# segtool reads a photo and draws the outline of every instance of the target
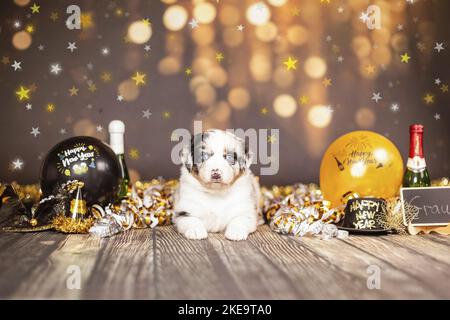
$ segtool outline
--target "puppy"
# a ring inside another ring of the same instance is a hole
[[[238,241],[247,239],[248,235],[256,230],[258,222],[258,216],[260,196],[260,191],[258,182],[249,169],[252,158],[251,154],[243,140],[232,133],[220,130],[210,130],[192,137],[190,146],[186,146],[183,150],[181,156],[182,163],[180,181],[179,186],[174,196],[174,222],[177,230],[189,239],[206,239],[209,232],[225,232],[226,239]]]

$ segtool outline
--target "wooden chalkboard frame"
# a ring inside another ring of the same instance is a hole
[[[435,187],[425,187],[405,188],[400,188],[400,196],[402,204],[402,208],[403,222],[406,227],[407,223],[405,219],[404,204],[403,206],[404,200],[403,191],[406,190],[422,190],[427,189],[425,190],[442,189],[449,189],[450,191],[450,187],[446,186],[439,186]],[[450,224],[450,222],[448,223],[411,223],[412,226],[445,226]]]

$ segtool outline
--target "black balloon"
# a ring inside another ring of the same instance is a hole
[[[92,137],[81,136],[67,139],[61,142],[51,149],[44,161],[41,171],[40,182],[44,198],[53,194],[58,187],[65,182],[71,180],[78,180],[84,182],[83,192],[83,196],[89,206],[96,204],[100,204],[104,205],[112,201],[114,197],[117,193],[120,180],[120,168],[118,160],[111,148],[99,140]]]

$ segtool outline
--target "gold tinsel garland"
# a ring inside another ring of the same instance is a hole
[[[64,233],[88,233],[90,228],[94,225],[95,221],[93,217],[86,218],[81,220],[82,219],[73,219],[62,214],[58,214],[52,221],[52,225],[55,230]]]
[[[35,230],[53,229],[66,233],[88,233],[90,229],[101,221],[110,220],[106,225],[112,221],[119,227],[115,233],[131,228],[144,228],[170,224],[173,214],[172,208],[173,200],[173,195],[178,184],[178,180],[170,180],[154,179],[148,182],[136,182],[131,189],[129,198],[117,204],[110,204],[102,214],[97,210],[92,210],[93,215],[87,217],[82,220],[69,218],[65,213],[58,213],[49,226],[37,226]],[[329,204],[322,196],[321,190],[315,184],[296,184],[285,186],[274,186],[270,188],[262,187],[263,201],[263,216],[276,232],[291,233],[296,230],[296,233],[301,234],[311,229],[311,224],[316,223],[313,227],[319,225],[337,223],[343,216],[342,208],[338,209],[329,209]],[[383,228],[402,234],[406,234],[406,229],[404,225],[401,199],[397,198],[387,199],[384,212],[379,221]],[[35,203],[39,202],[41,195],[39,184],[21,185],[17,183],[12,184],[20,200]],[[416,208],[405,203],[405,218],[407,222],[411,221],[417,213]],[[449,178],[433,179],[432,186],[450,186]],[[6,185],[0,182],[0,196],[3,192]],[[131,215],[131,220],[123,218]],[[299,227],[302,222],[305,228]],[[29,231],[34,229],[23,229]]]

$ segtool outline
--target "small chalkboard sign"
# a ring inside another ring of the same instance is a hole
[[[428,187],[424,188],[401,188],[400,194],[402,202],[411,205],[418,207],[418,213],[416,218],[410,222],[412,226],[448,225],[450,222],[450,187]],[[404,211],[405,207],[402,206],[404,222],[406,226],[405,214]]]

